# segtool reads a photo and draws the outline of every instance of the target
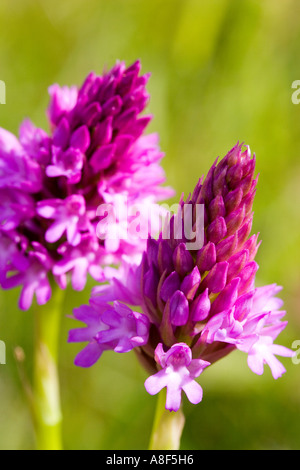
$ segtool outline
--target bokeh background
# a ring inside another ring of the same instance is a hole
[[[256,199],[253,233],[259,232],[263,241],[257,257],[260,268],[257,275],[258,285],[276,282],[284,287],[282,294],[289,323],[278,342],[290,348],[300,336],[300,106],[292,103],[292,82],[300,78],[300,5],[298,0],[68,0],[0,0],[0,79],[6,82],[6,105],[0,105],[0,125],[15,133],[24,117],[28,116],[39,126],[48,130],[45,112],[48,102],[48,86],[56,82],[62,85],[80,85],[91,69],[100,74],[104,68],[113,66],[117,59],[131,63],[140,58],[144,71],[153,73],[148,86],[152,97],[147,110],[155,115],[149,130],[159,132],[168,184],[175,188],[178,196],[190,193],[201,174],[205,174],[216,157],[222,157],[238,141],[244,141],[257,156],[257,170],[260,174]],[[300,366],[285,357],[282,361],[288,372],[276,382],[267,367],[263,376],[256,376],[247,367],[246,354],[235,352],[204,372],[200,379],[205,393],[203,402],[196,407],[184,400],[186,423],[182,438],[182,449],[300,449]],[[146,377],[133,354],[106,353],[97,365],[88,370],[76,369],[72,362],[80,346],[66,344],[67,332],[75,324],[68,317],[74,307],[87,302],[92,284],[91,279],[84,293],[66,291],[60,342],[60,372],[62,392],[64,443],[66,449],[145,449],[148,445],[156,399],[146,393],[143,384]],[[20,312],[17,308],[18,289],[0,293],[0,339],[5,341],[7,349],[6,365],[0,365],[0,449],[34,449],[33,432],[13,349],[19,345],[25,352],[24,369],[30,380],[33,342],[33,312]]]

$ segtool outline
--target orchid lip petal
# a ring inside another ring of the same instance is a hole
[[[163,368],[160,371],[146,379],[145,384],[146,389],[149,394],[154,395],[164,388],[167,387],[166,404],[166,409],[173,411],[178,411],[181,403],[181,393],[182,389],[186,393],[187,397],[191,403],[196,404],[202,400],[203,393],[201,387],[194,379],[200,375],[204,369],[210,365],[209,362],[199,359],[191,359],[192,356],[190,348],[184,343],[179,343],[175,344],[165,353],[161,343],[156,347],[155,354],[156,359]]]

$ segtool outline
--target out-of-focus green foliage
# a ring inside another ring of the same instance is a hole
[[[140,57],[144,72],[152,72],[149,88],[151,99],[148,110],[155,115],[150,130],[159,132],[161,145],[166,154],[163,164],[169,184],[175,187],[178,197],[183,191],[187,195],[217,157],[221,157],[238,141],[244,141],[257,156],[257,170],[260,175],[254,208],[255,212],[253,233],[260,232],[261,245],[257,258],[260,267],[257,277],[259,285],[276,282],[284,287],[282,292],[289,324],[278,340],[289,348],[300,336],[300,107],[292,103],[292,82],[300,78],[300,6],[298,0],[142,0],[74,0],[66,2],[55,0],[2,0],[0,4],[0,79],[6,82],[6,105],[0,105],[0,125],[15,133],[24,117],[28,116],[39,126],[47,129],[45,112],[48,102],[47,87],[53,83],[79,86],[91,69],[100,74],[104,67],[111,67],[117,59],[131,63]],[[300,365],[293,364],[290,358],[282,359],[288,373],[274,382],[268,367],[263,376],[257,376],[248,369],[245,355],[235,352],[206,371],[201,377],[204,394],[203,402],[196,407],[184,401],[186,420],[182,441],[183,449],[300,449]],[[75,324],[69,317],[73,308],[87,302],[92,284],[91,280],[83,294],[67,289],[62,322],[60,345],[60,370],[64,416],[64,439],[66,449],[140,449],[147,448],[156,400],[145,392],[143,384],[146,376],[133,354],[106,353],[97,365],[88,370],[74,368],[73,360],[79,346],[66,344],[67,333]],[[17,307],[18,290],[0,294],[0,339],[6,342],[8,364],[0,366],[0,449],[29,449],[34,447],[32,428],[13,351],[17,345],[25,351],[24,371],[30,377],[31,371],[33,336],[32,312],[20,312]]]

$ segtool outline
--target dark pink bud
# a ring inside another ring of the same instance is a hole
[[[150,299],[154,307],[158,304],[157,303],[156,294],[159,280],[159,276],[156,267],[152,264],[149,269],[144,275],[143,280],[144,285],[143,286],[143,291],[145,296],[149,299]]]
[[[226,223],[223,217],[217,217],[209,226],[207,230],[207,234],[208,240],[215,244],[217,243],[226,236],[227,230]]]
[[[247,239],[251,231],[253,218],[253,215],[249,216],[251,217],[248,217],[240,228],[237,233],[238,240],[237,245],[237,249],[243,248],[242,247],[243,245]]]
[[[138,89],[143,89],[145,87],[149,80],[151,76],[151,73],[145,73],[145,74],[137,78],[136,83],[137,90]]]
[[[243,202],[243,203],[245,207],[245,216],[247,216],[251,213],[253,205],[253,203],[256,191],[254,189],[253,191],[249,191],[247,195],[244,197]]]
[[[128,151],[134,140],[134,138],[130,135],[123,134],[116,137],[116,138],[114,142],[116,146],[116,155],[120,157],[121,157]]]
[[[90,100],[91,101],[95,100],[98,94],[103,81],[102,77],[96,76],[93,77],[95,78],[91,81],[89,89],[87,92],[88,97]]]
[[[125,71],[124,75],[131,74],[133,71],[136,75],[140,72],[141,68],[141,64],[139,60],[137,60],[131,64]]]
[[[225,287],[227,280],[228,262],[224,261],[216,264],[214,266],[203,280],[201,284],[201,288],[208,288],[211,293],[217,293],[221,291]]]
[[[173,271],[164,281],[161,288],[160,295],[161,299],[165,302],[173,295],[175,291],[179,290],[181,281],[179,275],[176,271]]]
[[[99,102],[104,102],[108,103],[110,99],[114,97],[115,92],[117,84],[116,80],[115,80],[108,78],[107,82],[105,85],[103,82],[103,86],[102,86],[100,91],[97,96]]]
[[[236,300],[235,305],[235,318],[239,321],[243,321],[244,318],[248,315],[251,310],[251,308],[253,303],[253,299],[254,291],[250,291],[242,295]]]
[[[94,147],[95,147],[108,144],[111,140],[112,136],[112,116],[108,116],[105,120],[97,124],[97,125],[94,130],[93,135],[93,143]]]
[[[114,127],[120,131],[124,131],[128,125],[132,123],[133,120],[135,120],[137,113],[138,115],[138,110],[135,108],[131,108],[116,117],[114,121]]]
[[[239,294],[241,294],[254,287],[254,278],[259,266],[258,265],[255,261],[252,261],[245,266],[239,274],[241,281],[239,288]]]
[[[147,240],[147,256],[149,264],[150,265],[152,263],[157,266],[158,248],[158,241],[150,237]]]
[[[175,249],[173,255],[173,260],[174,266],[177,272],[182,276],[186,275],[186,274],[192,270],[194,266],[194,262],[193,258],[191,254],[187,249],[184,243],[180,243]]]
[[[227,192],[226,184],[225,179],[226,181],[227,168],[225,167],[222,172],[214,178],[213,183],[213,192],[215,196],[220,195],[224,195],[224,191]]]
[[[255,156],[252,156],[254,157],[250,159],[245,161],[245,163],[243,167],[243,174],[244,178],[245,176],[250,174],[252,179],[254,173],[255,167],[256,160],[255,162]]]
[[[98,148],[93,154],[89,162],[95,172],[97,172],[105,169],[109,167],[111,164],[114,158],[115,152],[116,147],[115,144],[108,144],[110,145],[103,146]]]
[[[102,83],[100,82],[99,82],[98,78],[94,72],[90,72],[86,78],[85,79],[78,93],[78,97],[81,99],[86,96],[86,97],[89,95],[91,88],[97,79],[97,84]]]
[[[221,195],[217,195],[212,201],[209,206],[209,210],[210,220],[213,220],[220,216],[221,217],[225,217],[226,213],[224,203],[223,198]]]
[[[228,281],[229,282],[234,278],[238,276],[240,272],[244,267],[248,261],[249,257],[249,251],[245,249],[241,251],[236,253],[228,259],[229,266],[227,275]]]
[[[214,195],[212,186],[213,178],[214,171],[216,166],[216,162],[215,162],[210,169],[204,181],[200,191],[200,196],[202,200],[209,204],[212,199],[213,199]]]
[[[235,234],[230,236],[219,242],[216,246],[216,252],[217,260],[218,262],[222,261],[226,261],[235,251],[237,246],[237,234]]]
[[[172,262],[173,254],[172,250],[171,248],[166,240],[160,240],[158,244],[158,250],[157,261],[160,272],[163,273],[166,269],[168,273],[174,270],[173,260]]]
[[[244,220],[245,216],[245,209],[244,205],[241,207],[233,212],[225,219],[227,228],[227,234],[228,236],[233,234],[237,232]]]
[[[53,137],[53,144],[58,147],[60,147],[63,149],[65,149],[68,143],[70,135],[70,128],[68,120],[66,118],[62,118],[59,123],[58,127],[55,130]]]
[[[237,188],[229,192],[228,193],[224,198],[225,207],[227,212],[228,213],[233,211],[237,209],[239,206],[242,200],[243,196],[243,192],[242,188],[238,187]]]
[[[83,153],[85,153],[88,148],[90,144],[90,134],[88,128],[84,125],[75,130],[72,135],[70,143],[71,147],[77,148]]]
[[[173,326],[171,322],[170,313],[170,300],[168,300],[164,307],[163,312],[161,323],[159,327],[159,331],[160,335],[164,342],[167,346],[172,346],[176,341],[176,339],[174,335]]]
[[[247,249],[249,252],[249,261],[252,261],[255,257],[258,249],[261,243],[261,240],[257,245],[258,234],[256,235],[252,235],[244,244],[244,249]]]
[[[103,106],[102,109],[102,115],[105,116],[109,116],[107,115],[113,116],[117,114],[121,110],[122,106],[122,100],[120,96],[116,95],[108,100]]]
[[[134,90],[134,91],[127,95],[122,97],[124,109],[128,109],[133,107],[137,108],[140,112],[144,109],[149,100],[149,95],[145,90],[145,89],[141,87]]]
[[[229,167],[231,167],[235,165],[239,160],[240,150],[240,146],[238,142],[228,153],[225,158]]]
[[[191,197],[191,200],[193,204],[197,204],[204,203],[204,201],[205,200],[201,199],[200,192],[202,187],[203,177],[201,177],[198,181],[195,187]]]
[[[222,159],[217,163],[217,161],[216,160],[215,165],[214,173],[213,175],[214,179],[218,179],[220,175],[221,174],[226,170],[227,172],[228,168],[228,164],[226,160],[226,157]]]
[[[250,174],[248,175],[242,179],[239,185],[240,188],[242,188],[244,197],[247,194],[251,187],[252,183],[252,175]]]
[[[240,278],[235,278],[228,284],[218,296],[212,304],[211,309],[211,314],[214,315],[218,313],[231,308],[235,303],[237,299],[238,295],[238,290],[240,282]]]
[[[242,169],[239,163],[237,163],[237,164],[233,166],[228,170],[226,178],[228,185],[230,188],[231,189],[235,189],[239,184],[242,177]]]
[[[133,137],[137,139],[144,131],[152,119],[154,117],[151,115],[147,115],[131,123],[131,126],[127,126],[126,128],[126,132],[130,132],[130,133]]]
[[[188,320],[189,314],[189,305],[188,301],[183,293],[178,289],[173,295],[170,301],[170,315],[171,323],[175,326],[181,326],[186,324]]]
[[[96,125],[100,118],[102,113],[101,105],[97,102],[93,102],[88,105],[85,109],[83,113],[82,119],[86,124],[87,126],[92,127]]]
[[[197,266],[195,266],[191,273],[186,276],[183,281],[181,285],[180,289],[185,295],[188,300],[192,300],[194,297],[199,286],[201,281],[201,277]]]
[[[197,255],[197,258],[196,263],[200,272],[202,272],[209,271],[213,266],[216,262],[216,249],[214,243],[210,242],[209,242],[203,246],[199,251]]]
[[[211,305],[208,293],[208,288],[206,288],[193,302],[191,306],[191,317],[192,321],[196,322],[204,320],[208,317],[210,311]]]
[[[142,256],[141,268],[142,276],[148,271],[150,265],[152,264],[156,265],[155,264],[154,262],[148,262],[148,257],[146,252],[144,252]]]
[[[122,96],[123,96],[130,92],[134,85],[137,77],[137,75],[139,72],[139,70],[135,70],[128,72],[128,69],[122,78],[122,79],[116,90],[116,92]]]

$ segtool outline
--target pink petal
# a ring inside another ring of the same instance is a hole
[[[96,363],[97,361],[101,356],[103,351],[103,350],[102,346],[101,348],[98,343],[89,343],[76,357],[74,363],[76,366],[85,367],[89,367]]]
[[[189,401],[193,404],[198,404],[202,399],[203,395],[203,391],[201,386],[194,380],[191,380],[182,386],[182,388],[186,394]]]
[[[165,370],[160,371],[154,375],[153,375],[146,379],[144,385],[147,391],[150,395],[154,395],[158,393],[167,385],[167,378],[168,378],[165,372]]]
[[[53,243],[57,241],[61,238],[67,227],[67,221],[65,220],[57,220],[50,226],[46,232],[45,237],[46,241],[50,243]]]

